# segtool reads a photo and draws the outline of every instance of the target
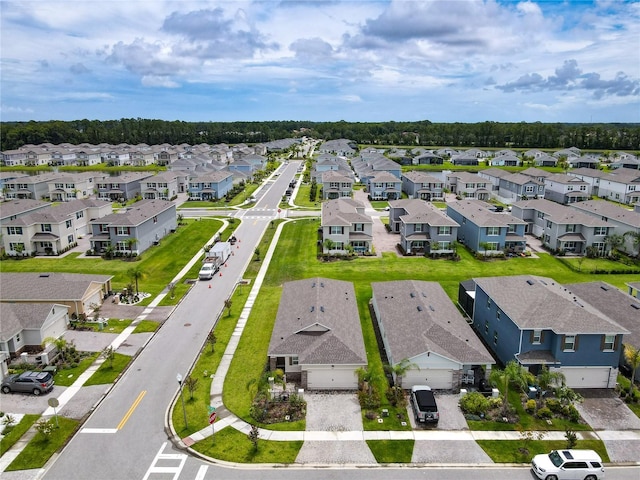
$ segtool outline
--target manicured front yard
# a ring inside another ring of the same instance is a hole
[[[10,426],[5,426],[2,439],[0,439],[0,456],[4,455],[30,428],[40,417],[40,415],[30,414],[25,414],[17,424]],[[0,420],[3,423],[6,419],[6,414]]]
[[[133,357],[115,352],[112,363],[108,358],[87,381],[84,385],[87,386],[113,383],[121,372],[125,369]]]
[[[414,446],[414,440],[367,440],[366,442],[378,463],[410,463],[412,459],[412,455]]]
[[[489,456],[495,463],[530,463],[533,457],[538,454],[548,453],[552,450],[563,449],[567,449],[567,442],[560,440],[524,440],[478,440],[477,443]],[[601,457],[604,463],[608,463],[609,459],[606,448],[601,440],[578,440],[577,445],[572,448],[583,449],[591,449],[596,451]]]

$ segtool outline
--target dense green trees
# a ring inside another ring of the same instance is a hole
[[[30,122],[1,122],[0,127],[1,150],[9,150],[28,144],[52,143],[57,144],[65,142],[76,144],[87,142],[93,144],[145,143],[150,145],[163,143],[176,144],[258,143],[285,138],[306,136],[322,139],[349,138],[361,144],[392,145],[535,148],[552,149],[574,146],[583,149],[639,151],[640,147],[640,124],[621,124],[507,123],[492,122],[470,123],[433,123],[429,121],[405,122],[320,122],[298,121],[242,122],[196,122],[170,121],[135,118],[118,120],[101,121],[93,120]]]

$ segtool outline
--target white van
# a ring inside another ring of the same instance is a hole
[[[594,450],[574,450],[568,449],[566,450],[555,450],[547,454],[536,455],[532,461],[532,467],[533,471],[538,478],[542,480],[600,480],[605,478],[604,469],[601,458]]]

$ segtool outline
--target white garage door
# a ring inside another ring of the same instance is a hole
[[[345,390],[343,389],[353,390],[357,390],[357,377],[353,369],[333,369],[314,368],[308,370],[307,383],[307,389],[312,390]]]
[[[402,381],[402,386],[405,390],[415,385],[427,385],[434,389],[451,389],[453,380],[453,371],[449,369],[423,369],[419,370],[410,370],[405,376]]]
[[[610,367],[564,367],[560,370],[565,376],[567,385],[571,388],[612,388],[615,384],[615,375],[614,378],[614,383],[611,383],[610,376],[615,374]]]

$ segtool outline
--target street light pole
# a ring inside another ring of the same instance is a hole
[[[188,428],[188,425],[186,411],[184,400],[183,391],[182,384],[183,386],[183,380],[182,376],[179,372],[176,377],[177,380],[180,388],[180,395],[182,404],[183,414],[184,418],[185,428]]]

